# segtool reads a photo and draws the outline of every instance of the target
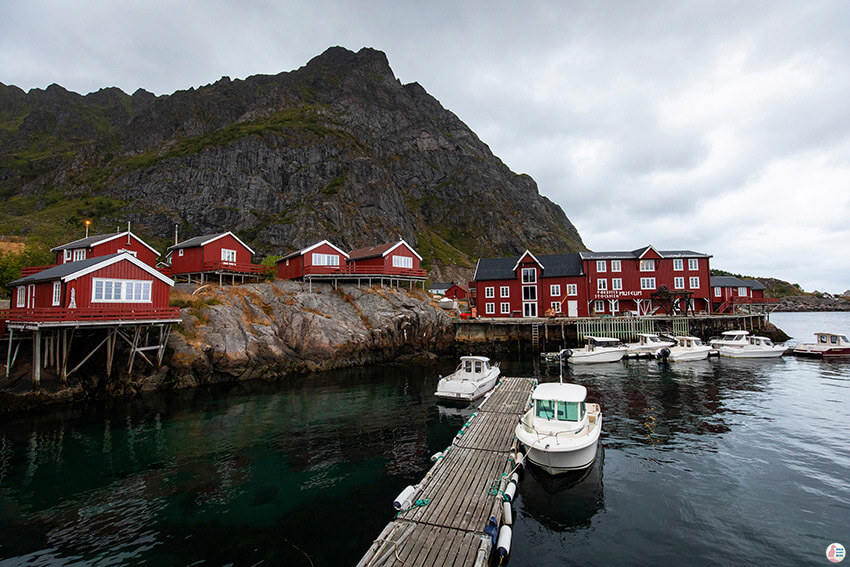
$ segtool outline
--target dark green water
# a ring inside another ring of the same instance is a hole
[[[432,394],[439,376],[453,370],[454,361],[446,360],[430,365],[389,365],[216,392],[193,392],[108,406],[90,406],[68,413],[0,423],[0,565],[354,565],[391,516],[391,501],[404,486],[417,482],[431,464],[428,456],[446,447],[466,417],[437,407]],[[824,553],[829,542],[850,543],[850,447],[850,364],[788,358],[771,361],[714,360],[665,366],[645,360],[572,369],[569,380],[588,386],[590,400],[601,402],[604,415],[601,458],[585,476],[554,479],[536,471],[525,475],[518,495],[512,565],[736,565],[746,563],[778,565],[827,564]],[[846,332],[850,322],[846,315],[821,315],[810,322],[803,316],[777,323],[797,337],[808,339],[809,325]],[[504,361],[504,374],[555,379],[554,373],[527,361]]]

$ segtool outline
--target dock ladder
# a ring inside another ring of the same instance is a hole
[[[539,351],[539,328],[540,324],[534,321],[531,325],[531,336],[532,348]]]

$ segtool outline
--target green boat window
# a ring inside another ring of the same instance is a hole
[[[579,410],[578,403],[574,402],[558,402],[558,420],[565,421],[578,421],[579,417]]]
[[[555,402],[551,400],[537,400],[536,405],[536,417],[544,419],[550,420],[554,419],[555,415]]]

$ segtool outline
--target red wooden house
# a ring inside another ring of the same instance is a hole
[[[463,287],[455,283],[433,283],[428,287],[428,292],[434,295],[441,295],[450,299],[465,299],[467,296],[467,290]]]
[[[408,280],[424,280],[427,274],[421,267],[422,257],[408,244],[403,239],[396,242],[358,249],[349,253],[347,263],[348,272],[359,275],[388,276],[394,278],[404,278]]]
[[[733,313],[741,306],[757,305],[762,306],[779,304],[778,298],[764,298],[765,286],[755,279],[744,279],[733,276],[711,276],[711,298],[712,311],[719,313]]]
[[[223,284],[227,276],[231,277],[231,282],[236,284],[236,278],[240,277],[243,282],[245,277],[256,278],[261,274],[261,266],[251,262],[254,251],[231,232],[226,232],[195,237],[169,247],[166,262],[170,264],[170,273],[175,279],[184,278],[190,282],[194,279],[202,283],[216,279]]]
[[[345,270],[348,254],[328,241],[324,240],[292,253],[276,261],[276,271],[278,279],[289,280],[310,278],[314,276],[325,276],[342,274]]]

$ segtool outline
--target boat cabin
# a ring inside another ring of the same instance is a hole
[[[766,337],[758,336],[751,336],[747,338],[748,344],[757,347],[766,347],[771,348],[775,346],[772,340]]]
[[[749,332],[744,330],[734,330],[730,331],[725,331],[721,333],[721,339],[728,342],[733,341],[744,343],[746,342],[746,338],[749,334]]]
[[[841,335],[828,333],[815,333],[817,340],[817,344],[820,345],[840,346],[845,347],[850,346],[850,342],[845,335]]]
[[[480,356],[466,356],[461,358],[460,363],[453,376],[455,379],[464,380],[474,380],[479,379],[489,372],[492,366],[489,358]]]
[[[535,426],[542,424],[569,430],[580,429],[587,416],[585,400],[587,391],[584,386],[573,384],[551,383],[537,385],[533,393],[534,413]]]
[[[620,340],[615,338],[605,337],[586,336],[586,350],[593,351],[597,348],[617,348],[623,346]]]
[[[682,348],[690,348],[699,347],[703,346],[702,340],[696,337],[688,336],[677,336],[676,339],[676,346]]]
[[[642,346],[660,346],[665,345],[670,343],[661,339],[657,334],[647,333],[640,333],[637,335],[639,339],[638,345]]]

